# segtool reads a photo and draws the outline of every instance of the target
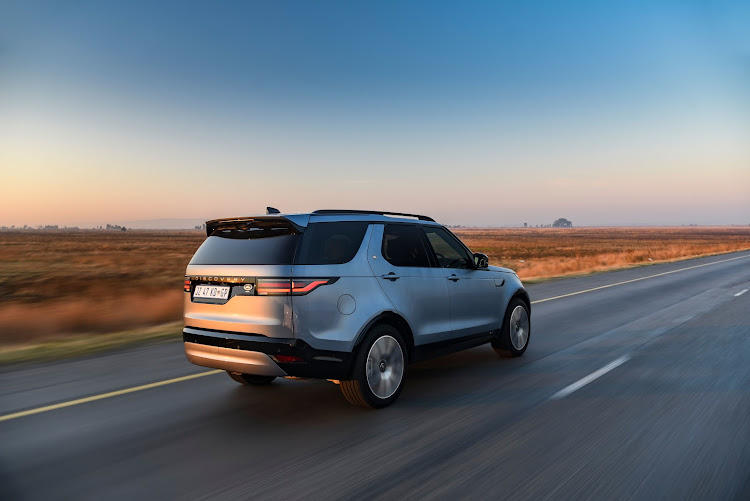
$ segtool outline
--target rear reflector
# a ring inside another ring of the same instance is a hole
[[[295,356],[278,355],[274,355],[273,357],[277,363],[289,363],[302,362],[303,360],[302,358]]]
[[[257,295],[303,295],[307,294],[321,286],[335,282],[336,278],[293,279],[282,278],[284,279],[258,279],[256,290]]]

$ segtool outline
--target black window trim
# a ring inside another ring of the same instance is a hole
[[[425,248],[432,268],[441,268],[440,266],[433,248],[424,230],[425,225],[416,225],[419,227],[418,231],[423,244]]]

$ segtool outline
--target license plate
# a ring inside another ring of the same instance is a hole
[[[230,290],[230,286],[221,286],[201,285],[197,285],[194,292],[193,297],[196,298],[224,299],[228,298]]]

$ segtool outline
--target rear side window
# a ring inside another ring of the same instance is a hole
[[[310,223],[304,233],[294,263],[301,265],[322,265],[341,264],[351,261],[359,249],[368,226],[368,222],[327,222],[325,223]]]
[[[208,265],[252,265],[267,264],[274,265],[291,264],[300,234],[290,222],[281,221],[264,221],[234,222],[221,226],[214,231],[210,235],[199,248],[191,260],[189,264]]]
[[[395,266],[402,267],[428,267],[430,266],[426,251],[416,225],[396,225],[390,224],[385,226],[382,246],[381,250],[384,258],[390,263]]]

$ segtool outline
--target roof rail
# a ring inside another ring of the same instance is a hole
[[[384,211],[358,210],[316,210],[311,213],[314,214],[360,214],[383,215],[403,216],[416,218],[425,221],[436,222],[433,218],[427,216],[414,214],[394,212]]]

